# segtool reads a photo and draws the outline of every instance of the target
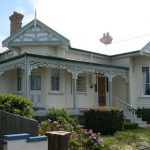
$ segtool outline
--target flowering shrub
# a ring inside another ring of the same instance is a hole
[[[57,121],[61,121],[61,122],[65,121],[72,125],[72,126],[76,126],[77,123],[78,125],[78,120],[70,116],[70,114],[64,109],[59,109],[51,108],[49,112],[47,118],[48,116],[48,119]]]
[[[93,133],[93,131],[91,130],[83,129],[81,125],[77,124],[74,126],[70,123],[64,119],[58,120],[57,121],[48,119],[47,121],[41,122],[40,127],[40,134],[44,135],[46,132],[53,131],[66,131],[71,132],[70,140],[69,145],[69,150],[101,150],[102,148],[103,142],[101,138],[100,133]]]

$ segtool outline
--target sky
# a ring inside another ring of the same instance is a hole
[[[128,52],[142,49],[150,40],[150,10],[149,8],[150,4],[150,0],[3,0],[0,5],[0,46],[2,41],[9,36],[10,32],[10,25],[9,16],[15,11],[19,12],[24,14],[23,26],[33,20],[35,15],[35,8],[37,13],[37,19],[41,21],[48,26],[64,36],[69,39],[72,47],[85,50],[97,52],[99,53],[112,55],[115,54]],[[102,44],[99,40],[105,32],[109,32],[113,39],[112,43],[108,45]],[[7,48],[0,47],[0,53]]]

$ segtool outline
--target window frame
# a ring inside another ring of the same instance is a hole
[[[142,65],[141,72],[142,76],[141,80],[142,84],[141,83],[142,88],[140,89],[142,89],[142,93],[143,97],[150,97],[150,70],[150,66],[145,66],[147,65],[143,66]],[[147,83],[145,82],[144,84],[143,79],[143,68],[148,68],[149,70],[148,69],[149,73],[149,80],[148,78],[149,82],[149,83]],[[149,85],[149,95],[144,93],[145,89],[143,88],[147,85]]]

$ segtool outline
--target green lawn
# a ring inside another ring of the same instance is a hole
[[[128,130],[116,133],[114,136],[103,136],[104,143],[104,147],[103,150],[150,150],[150,128],[146,128],[148,129],[144,129]]]

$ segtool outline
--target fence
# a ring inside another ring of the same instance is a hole
[[[27,133],[33,136],[37,136],[38,134],[38,122],[34,120],[27,119],[27,118],[16,115],[6,112],[0,110],[0,139],[4,139],[3,138],[4,135],[13,134],[23,133]]]

